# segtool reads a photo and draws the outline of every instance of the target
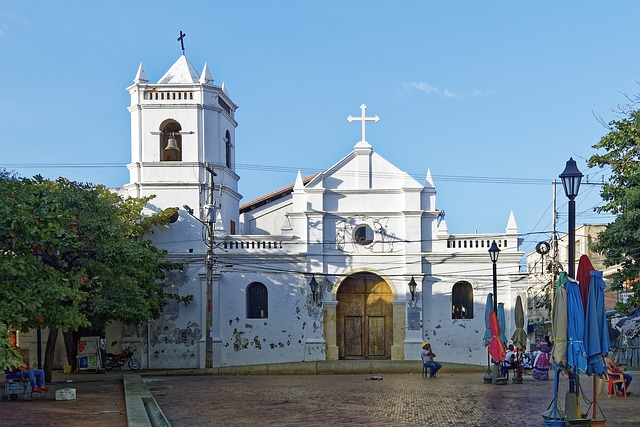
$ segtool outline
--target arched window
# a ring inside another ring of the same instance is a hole
[[[473,319],[473,289],[470,283],[463,281],[455,283],[452,289],[452,319]]]
[[[231,141],[230,132],[226,130],[224,141],[225,141],[226,165],[229,168],[231,168],[231,157],[232,159],[231,150],[232,146]]]
[[[246,310],[247,318],[268,318],[268,292],[266,287],[264,284],[257,282],[253,282],[246,287]]]
[[[180,124],[174,120],[169,119],[163,123],[160,128],[160,161],[182,161],[182,135],[180,134],[181,128]],[[168,142],[171,138],[175,139],[176,149]]]

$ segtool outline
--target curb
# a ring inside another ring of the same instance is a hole
[[[122,379],[124,388],[127,423],[128,427],[170,427],[170,424],[162,411],[144,383],[140,375],[131,375],[125,374]]]

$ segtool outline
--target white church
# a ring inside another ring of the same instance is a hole
[[[494,240],[499,248],[498,295],[505,308],[508,338],[514,332],[514,304],[518,294],[526,301],[527,277],[519,269],[522,256],[518,230],[513,214],[505,213],[506,230],[490,234],[449,234],[443,211],[436,206],[436,187],[428,168],[421,183],[377,153],[366,139],[366,124],[378,117],[367,117],[366,106],[361,106],[361,115],[348,118],[361,124],[361,140],[331,167],[311,177],[292,176],[292,185],[241,205],[234,147],[244,142],[235,140],[237,106],[224,85],[216,85],[206,63],[199,74],[184,53],[155,84],[150,82],[142,63],[130,88],[131,146],[130,179],[119,192],[132,196],[157,196],[147,208],[149,213],[173,207],[180,208],[173,224],[150,235],[155,244],[168,252],[168,259],[185,264],[184,272],[170,273],[164,285],[169,292],[195,296],[192,303],[170,303],[161,319],[136,327],[111,326],[106,330],[108,351],[132,346],[145,369],[202,368],[305,361],[365,359],[418,360],[422,342],[431,341],[439,361],[483,365],[488,361],[484,343],[486,298],[493,288],[493,264],[487,251]],[[468,220],[473,230],[471,213]]]

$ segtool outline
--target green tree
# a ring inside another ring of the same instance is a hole
[[[109,322],[118,321],[128,325],[134,325],[159,317],[169,298],[178,296],[164,294],[160,283],[168,269],[175,269],[181,266],[164,261],[165,252],[155,247],[145,235],[156,226],[168,224],[177,209],[169,209],[145,217],[141,210],[152,198],[124,198],[102,186],[74,182],[61,178],[54,182],[37,177],[32,180],[5,180],[6,197],[14,196],[15,202],[13,207],[0,211],[0,220],[10,224],[14,215],[25,219],[15,226],[23,236],[22,240],[7,236],[8,241],[19,242],[26,261],[36,270],[59,275],[67,280],[67,288],[76,299],[71,303],[59,298],[39,303],[51,305],[59,310],[49,319],[49,312],[28,311],[24,313],[21,328],[38,327],[37,319],[50,328],[45,353],[45,371],[50,375],[58,329],[64,330],[69,362],[74,367],[77,336],[73,337],[72,332],[83,326],[100,332]],[[30,288],[46,289],[51,294],[50,285],[35,270],[23,274]],[[54,227],[55,221],[39,214],[41,220],[31,224],[28,219],[38,207],[48,213],[55,207],[58,221],[63,224],[64,233]],[[14,272],[7,270],[6,279],[19,285]],[[30,248],[40,247],[41,260],[37,262]],[[48,200],[44,201],[36,190],[46,187]],[[51,234],[59,237],[59,241],[50,239]],[[66,321],[53,321],[60,317]],[[190,301],[188,296],[181,301]],[[55,232],[46,231],[53,227]],[[10,182],[17,187],[12,189]]]
[[[55,184],[37,177],[33,180],[17,178],[4,173],[0,177],[0,331],[0,335],[11,329],[25,330],[38,328],[39,326],[74,329],[89,323],[79,307],[86,300],[87,294],[82,288],[81,279],[85,273],[81,265],[74,264],[72,257],[81,249],[81,243],[73,228],[71,211],[59,201]],[[6,366],[12,355],[7,353],[7,346],[1,345],[0,352],[6,352],[0,357]]]
[[[640,269],[640,112],[635,107],[640,99],[636,99],[628,106],[619,108],[620,118],[608,123],[609,132],[592,148],[604,151],[590,156],[588,163],[590,167],[598,166],[609,169],[611,173],[601,192],[604,204],[596,210],[616,215],[615,221],[608,225],[593,244],[593,249],[603,254],[605,265],[620,267],[614,278],[612,289],[621,289],[626,279],[638,277]],[[618,310],[625,311],[640,306],[640,287],[635,285],[633,296],[628,299],[626,304],[618,304]]]

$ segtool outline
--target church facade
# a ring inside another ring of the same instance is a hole
[[[126,346],[134,348],[145,369],[194,368],[343,359],[418,360],[422,342],[431,341],[439,361],[483,365],[488,361],[483,341],[485,330],[485,301],[493,286],[492,264],[487,251],[494,240],[500,249],[497,295],[505,307],[508,337],[515,329],[512,312],[518,294],[526,299],[527,279],[520,269],[519,233],[513,214],[506,217],[506,231],[492,234],[449,234],[443,211],[436,206],[436,188],[429,169],[421,183],[379,155],[366,140],[365,127],[370,119],[363,104],[360,116],[348,118],[362,124],[362,139],[331,167],[311,177],[292,176],[292,185],[241,205],[235,152],[236,107],[224,84],[217,86],[206,63],[199,74],[184,53],[156,83],[150,83],[142,63],[130,88],[131,148],[130,179],[120,192],[132,196],[156,195],[147,207],[149,213],[178,207],[176,221],[150,236],[157,246],[166,250],[170,260],[184,264],[184,271],[170,273],[164,284],[167,292],[194,296],[193,303],[170,303],[161,319],[136,327],[111,326],[106,331],[108,343],[114,350]]]

